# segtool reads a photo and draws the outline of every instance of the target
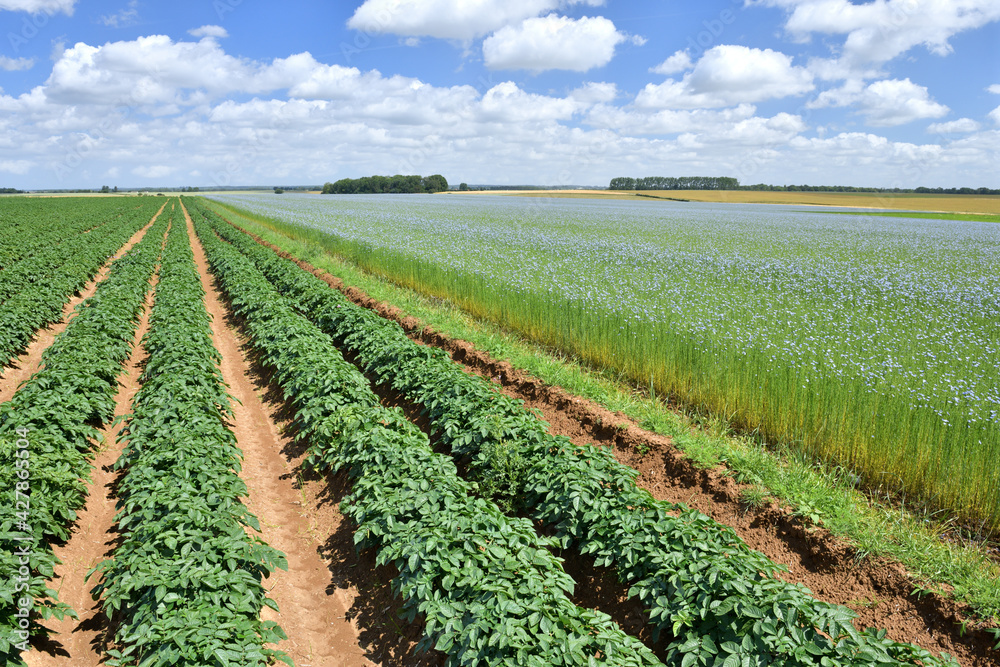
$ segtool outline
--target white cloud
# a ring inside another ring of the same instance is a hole
[[[616,84],[605,82],[588,82],[579,88],[572,91],[569,95],[569,97],[586,105],[590,105],[602,103],[609,103],[618,97],[619,93]]]
[[[676,140],[689,148],[717,145],[727,142],[733,147],[784,145],[808,128],[800,116],[782,112],[770,118],[755,116],[756,109],[753,105],[742,104],[735,108],[716,110],[703,109],[689,110],[669,110],[653,111],[635,108],[627,109],[598,104],[587,116],[586,123],[592,127],[613,130],[628,136],[659,136],[677,134]]]
[[[790,56],[768,49],[763,50],[734,45],[720,45],[708,50],[689,73],[680,81],[669,79],[662,84],[648,84],[637,96],[636,103],[639,107],[674,109],[709,108],[729,106],[803,94],[814,89],[813,77],[805,68],[792,65]]]
[[[859,4],[846,0],[748,0],[750,4],[758,4],[786,9],[790,13],[785,25],[787,30],[804,41],[813,33],[846,35],[844,44],[837,49],[847,66],[860,67],[870,63],[884,63],[919,45],[938,55],[945,55],[953,51],[948,39],[961,32],[981,27],[1000,18],[1000,4],[995,0],[880,0]]]
[[[949,113],[949,108],[934,101],[930,96],[926,87],[915,84],[908,78],[903,80],[895,79],[878,81],[866,86],[859,80],[849,80],[841,88],[825,91],[807,106],[813,108],[853,106],[861,114],[865,116],[868,124],[872,126],[895,126],[926,118],[939,118]]]
[[[937,134],[962,133],[970,133],[979,131],[981,128],[980,124],[974,120],[969,118],[962,118],[956,120],[940,123],[935,123],[928,126],[927,132]]]
[[[76,0],[0,0],[0,11],[21,11],[34,14],[39,13],[44,13],[51,15],[62,12],[70,17],[73,13]]]
[[[687,50],[679,50],[665,60],[665,61],[649,70],[650,72],[665,75],[673,74],[685,71],[691,69],[693,65],[690,55]]]
[[[987,88],[987,91],[993,94],[1000,94],[1000,84],[993,84]]]
[[[10,57],[0,55],[0,70],[10,71],[27,70],[32,68],[35,61],[31,58],[8,58]]]
[[[347,22],[349,28],[370,33],[387,33],[410,37],[430,37],[468,41],[488,34],[505,26],[557,9],[562,5],[583,4],[598,6],[605,4],[603,0],[366,0]]]
[[[24,160],[0,160],[0,172],[4,172],[19,175],[27,174],[34,165],[30,161]]]
[[[193,36],[199,38],[204,38],[223,39],[228,37],[228,31],[223,27],[216,25],[205,25],[198,28],[187,31]]]
[[[115,14],[102,16],[100,20],[105,26],[116,28],[132,25],[138,20],[138,0],[129,0],[127,7]]]
[[[577,71],[584,71],[605,65],[613,58],[616,46],[630,38],[617,30],[613,22],[603,17],[573,19],[552,14],[544,17],[527,19],[516,26],[503,27],[484,41],[483,50],[485,65],[491,69],[522,69],[536,71],[557,69]]]
[[[508,81],[495,86],[485,93],[480,103],[481,118],[493,122],[518,123],[516,122],[567,120],[582,108],[582,103],[568,98],[556,98],[524,92],[514,83]]]
[[[1000,126],[1000,106],[999,106],[987,115],[994,123],[995,125]]]
[[[193,185],[293,182],[316,183],[369,173],[442,173],[454,181],[604,184],[619,173],[661,173],[665,164],[681,173],[730,173],[744,182],[795,182],[891,185],[895,174],[920,174],[902,185],[966,185],[994,172],[1000,130],[928,137],[928,146],[895,142],[875,134],[856,133],[812,139],[803,117],[787,112],[762,117],[750,102],[714,108],[649,108],[629,103],[613,82],[587,82],[561,95],[508,81],[481,92],[470,86],[436,86],[414,78],[322,63],[306,52],[262,62],[232,56],[207,34],[199,41],[175,42],[163,35],[96,46],[76,44],[60,55],[47,82],[22,95],[0,95],[0,170],[15,187],[83,187],[98,182]],[[681,92],[728,102],[739,98],[716,90],[728,81],[707,74],[734,73],[703,58],[702,81],[687,71]],[[860,109],[868,84],[861,81],[849,103]],[[780,69],[802,88],[805,83],[786,59]],[[1000,123],[999,108],[982,124]],[[773,86],[778,77],[771,75],[761,85]]]
[[[195,31],[204,38],[197,42],[175,42],[163,34],[95,46],[79,43],[61,53],[44,87],[44,95],[51,101],[63,104],[81,103],[112,106],[195,105],[225,94],[236,92],[255,94],[304,85],[321,67],[309,53],[297,54],[268,64],[234,57],[226,53],[214,38],[225,33],[220,27],[206,26]]]
[[[131,170],[131,173],[146,179],[162,179],[170,175],[176,171],[176,168],[168,165],[142,165]]]

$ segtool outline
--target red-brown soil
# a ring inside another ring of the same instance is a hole
[[[750,546],[790,569],[786,579],[804,584],[821,600],[848,606],[859,614],[856,626],[886,628],[891,638],[916,644],[934,652],[947,651],[964,666],[1000,665],[1000,653],[992,649],[995,639],[978,627],[962,604],[939,594],[913,595],[914,583],[902,565],[882,559],[860,558],[855,550],[821,528],[811,527],[775,503],[753,510],[740,504],[741,486],[720,469],[706,470],[697,468],[666,438],[640,428],[627,417],[542,382],[506,362],[496,360],[466,341],[454,340],[427,327],[392,306],[375,301],[361,291],[292,256],[258,237],[257,241],[296,262],[342,292],[355,303],[374,310],[384,317],[399,322],[413,340],[444,349],[470,371],[499,382],[505,394],[524,400],[526,406],[540,411],[554,434],[565,435],[577,444],[594,443],[612,447],[617,459],[641,472],[636,483],[658,499],[686,504],[731,527]],[[576,554],[565,554],[567,570],[581,583],[575,602],[600,608],[646,641],[646,630],[635,631],[641,612],[627,597],[626,590],[607,569],[594,567],[592,559]]]
[[[162,212],[166,202],[148,224],[136,233],[112,258],[108,260],[95,277],[64,306],[62,320],[39,331],[26,350],[13,361],[9,367],[0,368],[0,375],[3,381],[0,385],[0,403],[10,400],[20,386],[39,370],[42,354],[52,343],[57,335],[64,330],[72,316],[78,304],[93,295],[99,282],[103,281],[112,263],[122,256],[136,244]]]
[[[97,667],[102,661],[102,649],[107,623],[99,604],[93,601],[89,591],[98,583],[97,575],[87,581],[86,574],[101,561],[110,556],[117,538],[114,521],[116,510],[113,488],[119,475],[113,468],[123,449],[116,439],[124,424],[119,423],[106,426],[101,430],[102,442],[95,455],[86,504],[78,513],[72,534],[66,543],[52,549],[61,562],[55,569],[55,575],[48,585],[57,591],[59,600],[70,605],[79,614],[79,621],[66,616],[62,621],[52,619],[44,624],[55,633],[45,645],[23,656],[29,667]],[[115,418],[130,413],[133,398],[140,388],[139,380],[146,356],[140,342],[148,329],[148,322],[156,281],[154,275],[133,343],[133,351],[125,366],[125,375],[120,380],[120,387],[115,399]],[[124,254],[144,233],[147,227],[133,238],[117,256]],[[106,274],[105,270],[97,277],[102,281]],[[97,285],[88,291],[92,294]]]
[[[353,540],[353,527],[337,508],[347,491],[345,478],[306,473],[301,466],[306,450],[288,435],[287,412],[279,390],[269,384],[267,371],[256,363],[237,322],[211,278],[204,253],[188,220],[189,230],[207,298],[206,306],[213,319],[214,343],[222,355],[222,374],[235,400],[233,422],[238,444],[245,456],[241,477],[249,488],[248,507],[260,521],[264,541],[287,554],[289,571],[277,571],[263,583],[278,604],[280,614],[266,608],[262,618],[279,622],[289,638],[276,646],[289,654],[298,666],[329,667],[373,665],[441,665],[440,655],[418,653],[414,650],[423,630],[398,621],[399,601],[393,595],[389,583],[396,572],[390,567],[376,567],[372,553],[357,555]]]
[[[375,566],[374,554],[355,554],[352,525],[338,511],[339,502],[349,490],[343,477],[330,478],[301,471],[304,448],[287,436],[286,410],[280,395],[246,349],[239,322],[234,320],[214,283],[188,217],[189,232],[206,295],[206,306],[213,318],[214,341],[222,356],[222,374],[234,399],[233,428],[245,458],[241,476],[248,487],[247,505],[260,521],[263,539],[287,555],[289,571],[278,570],[263,583],[280,608],[280,614],[266,608],[263,618],[279,622],[289,637],[277,645],[291,656],[298,667],[338,667],[442,665],[442,655],[415,651],[423,629],[397,620],[400,602],[390,590],[395,568]],[[97,579],[85,580],[86,573],[102,559],[112,556],[116,541],[114,484],[118,476],[112,467],[122,451],[115,441],[121,425],[103,430],[103,444],[98,451],[86,506],[80,511],[70,540],[54,549],[61,562],[50,585],[81,617],[45,623],[56,634],[24,656],[29,667],[64,665],[95,667],[104,659],[109,623],[89,594]],[[139,342],[148,329],[149,309],[154,300],[151,291],[116,402],[116,415],[129,413],[146,355]]]

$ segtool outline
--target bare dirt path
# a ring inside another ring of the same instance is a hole
[[[269,400],[267,383],[244,354],[246,350],[222,298],[212,280],[203,250],[187,217],[192,244],[206,294],[206,306],[213,319],[214,343],[222,355],[222,375],[236,401],[233,406],[233,426],[245,459],[241,476],[249,490],[247,505],[260,521],[264,541],[287,555],[289,570],[276,572],[263,583],[279,606],[280,614],[266,608],[261,617],[278,622],[289,638],[276,646],[289,654],[298,667],[348,667],[386,664],[368,659],[373,651],[363,648],[361,620],[351,610],[360,594],[354,576],[337,570],[361,566],[357,561],[332,567],[322,553],[329,537],[343,532],[345,521],[331,502],[318,507],[317,497],[323,493],[324,479],[314,479],[306,489],[297,470],[304,452],[282,433],[281,403]]]
[[[113,467],[123,449],[116,439],[124,424],[117,424],[103,428],[101,434],[103,439],[94,459],[90,487],[84,508],[80,510],[70,539],[63,545],[58,545],[52,550],[62,563],[55,568],[55,576],[48,585],[58,592],[59,600],[68,604],[79,614],[79,621],[68,617],[60,621],[52,619],[44,624],[56,633],[41,651],[32,651],[24,656],[28,667],[98,667],[102,659],[104,636],[107,624],[99,603],[92,599],[90,593],[98,578],[85,579],[87,572],[104,559],[111,556],[117,536],[115,529],[116,502],[113,487],[118,475]],[[154,275],[133,343],[133,351],[125,366],[126,374],[120,381],[121,385],[115,399],[115,418],[130,413],[133,399],[141,386],[139,380],[146,355],[140,341],[148,330],[150,311],[157,279]],[[129,243],[134,244],[141,236],[141,231]],[[127,245],[119,254],[123,254],[132,245]],[[98,278],[104,279],[105,269]]]
[[[105,279],[112,263],[122,256],[136,244],[164,210],[166,202],[148,224],[131,237],[121,249],[110,259],[105,264],[94,278],[74,297],[65,305],[61,321],[39,331],[30,345],[9,367],[0,369],[2,380],[0,384],[0,403],[10,400],[20,385],[38,371],[40,367],[42,353],[51,345],[57,335],[63,331],[72,317],[75,308],[83,301],[93,295],[98,284]]]
[[[850,607],[859,614],[856,626],[883,628],[897,641],[911,642],[937,653],[943,651],[953,655],[963,667],[1000,666],[1000,653],[992,648],[996,640],[968,620],[965,606],[937,594],[913,595],[914,583],[901,564],[878,559],[859,559],[854,549],[822,529],[811,528],[775,504],[749,510],[740,504],[740,491],[744,488],[719,470],[698,470],[667,438],[642,429],[624,415],[613,413],[593,402],[548,385],[513,367],[509,362],[497,361],[468,342],[455,340],[424,327],[415,318],[405,317],[394,307],[376,301],[355,288],[258,238],[259,242],[292,260],[346,294],[353,301],[401,324],[413,340],[444,349],[470,371],[499,383],[504,393],[524,401],[527,407],[539,410],[554,434],[567,436],[576,444],[595,443],[611,447],[619,461],[640,471],[637,485],[649,491],[656,499],[684,503],[733,528],[748,545],[789,568],[786,579],[806,585],[821,600]],[[566,570],[581,584],[573,601],[580,605],[597,607],[608,613],[631,633],[645,640],[649,633],[640,624],[641,610],[609,569],[593,567],[593,558],[567,553]]]

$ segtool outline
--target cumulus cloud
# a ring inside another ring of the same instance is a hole
[[[595,6],[604,5],[603,0],[366,0],[355,12],[347,24],[350,28],[371,33],[385,33],[411,37],[429,37],[467,41],[484,36],[503,27],[558,9],[561,5],[584,4]]]
[[[669,75],[685,71],[691,69],[693,65],[690,55],[687,50],[679,50],[658,65],[650,69],[651,72],[663,75]]]
[[[813,140],[802,116],[786,113],[759,116],[752,102],[702,108],[643,107],[627,101],[613,82],[587,82],[563,94],[546,93],[506,80],[484,92],[471,86],[438,86],[413,78],[323,63],[306,52],[262,62],[229,55],[211,34],[203,33],[198,41],[174,41],[162,35],[101,45],[74,44],[59,56],[48,81],[18,96],[0,94],[0,167],[18,187],[82,187],[117,176],[145,185],[192,185],[266,183],[278,178],[312,183],[366,173],[443,173],[451,180],[471,182],[602,183],[617,173],[660,173],[665,163],[685,173],[731,173],[745,182],[781,182],[791,172],[799,182],[841,183],[845,172],[860,183],[881,185],[919,160],[923,183],[962,184],[992,172],[1000,142],[1000,131],[989,130],[934,138],[928,147],[892,141],[876,134],[857,133]],[[704,58],[683,77],[684,93],[710,95],[716,103],[740,99],[717,91],[728,79],[707,76],[720,69]],[[868,87],[864,82],[853,93],[859,106]],[[795,81],[796,70],[787,60],[780,69]],[[760,85],[773,85],[777,76],[769,76]],[[1000,122],[1000,108],[988,122]]]
[[[1000,94],[1000,84],[993,84],[987,88],[987,91],[994,94]]]
[[[10,71],[27,70],[32,68],[35,61],[31,58],[12,58],[5,56],[0,56],[0,70]]]
[[[992,111],[986,116],[992,120],[995,125],[1000,126],[1000,105]]]
[[[617,44],[630,39],[627,35],[618,31],[612,21],[602,17],[573,19],[552,14],[544,17],[527,19],[515,26],[505,26],[483,41],[484,63],[491,69],[520,69],[538,71],[558,69],[577,71],[584,71],[607,64],[613,58]]]
[[[165,35],[154,35],[131,41],[113,42],[98,47],[79,43],[61,53],[46,84],[46,96],[54,101],[65,104],[85,103],[108,104],[129,100],[138,104],[181,103],[184,90],[196,89],[212,94],[220,94],[248,87],[248,82],[256,72],[253,64],[228,55],[212,40],[197,42],[174,42]]]
[[[176,171],[176,167],[165,165],[143,165],[132,169],[132,173],[143,178],[152,179],[162,179],[170,175]]]
[[[979,131],[981,127],[977,121],[969,118],[962,118],[956,120],[940,123],[935,123],[928,126],[927,130],[929,133],[940,134],[963,133],[970,133]]]
[[[61,52],[42,91],[48,100],[62,104],[129,105],[196,105],[216,97],[232,93],[256,94],[285,89],[300,90],[306,95],[310,85],[317,89],[313,94],[320,95],[319,86],[325,83],[328,95],[337,71],[344,80],[359,75],[356,69],[321,65],[308,53],[297,54],[268,63],[239,58],[227,54],[215,39],[227,33],[219,26],[205,26],[190,32],[203,39],[197,42],[175,42],[165,35],[157,35],[93,46],[81,42]],[[326,76],[323,82],[314,79]]]
[[[21,159],[23,160],[0,160],[0,172],[3,172],[20,175],[26,174],[34,166],[30,161]]]
[[[0,0],[0,11],[19,11],[31,13],[45,13],[51,15],[58,13],[63,13],[71,17],[73,13],[76,0]]]
[[[492,122],[514,123],[529,121],[544,121],[565,120],[570,118],[581,109],[581,103],[571,98],[558,98],[529,93],[522,90],[514,83],[508,81],[495,86],[485,93],[480,103],[481,117]]]
[[[845,83],[842,87],[825,91],[809,104],[809,108],[838,107],[853,106],[859,113],[865,116],[868,124],[874,126],[897,126],[921,119],[942,117],[949,112],[949,108],[934,101],[930,96],[927,88],[914,83],[909,79],[900,79],[880,80],[866,86],[861,80],[852,80]]]
[[[981,27],[1000,18],[1000,4],[993,0],[880,0],[859,4],[846,0],[750,0],[750,4],[784,8],[789,13],[785,26],[788,31],[802,40],[806,40],[814,33],[847,36],[839,49],[840,57],[848,66],[859,67],[871,63],[884,63],[920,45],[937,55],[946,55],[952,51],[949,41],[957,33]]]
[[[619,93],[616,84],[605,82],[588,82],[579,88],[572,91],[569,96],[573,99],[584,104],[610,103],[617,98]]]
[[[720,45],[708,50],[689,73],[680,82],[670,78],[662,84],[649,84],[637,95],[636,104],[641,107],[673,109],[714,108],[800,95],[813,90],[813,77],[806,68],[794,66],[789,56],[769,49],[764,50],[735,45]]]
[[[228,31],[223,27],[216,25],[205,25],[198,28],[187,31],[193,36],[199,38],[204,38],[223,39],[228,37]]]

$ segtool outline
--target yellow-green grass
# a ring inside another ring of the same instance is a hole
[[[841,207],[940,212],[993,214],[1000,215],[1000,195],[944,195],[924,194],[801,192],[715,191],[680,190],[672,191],[554,190],[525,190],[521,191],[480,191],[473,194],[483,194],[536,197],[616,199],[654,198],[714,203],[755,204],[774,204],[808,206]]]
[[[741,481],[757,484],[801,514],[819,517],[827,529],[856,546],[860,556],[882,556],[900,561],[923,588],[933,588],[967,603],[985,619],[1000,617],[1000,590],[996,585],[1000,570],[989,558],[988,545],[981,542],[959,543],[952,525],[933,513],[899,505],[895,496],[889,504],[856,488],[852,477],[839,468],[821,464],[790,447],[766,448],[754,434],[733,434],[726,420],[695,412],[681,412],[628,381],[621,373],[593,368],[496,325],[474,317],[451,302],[432,297],[399,286],[382,277],[359,270],[355,264],[328,252],[321,240],[296,227],[268,217],[240,212],[233,208],[210,201],[212,207],[241,226],[386,303],[452,337],[463,339],[552,385],[559,386],[627,416],[649,430],[672,437],[675,444],[697,464],[707,467],[723,464]],[[939,539],[947,531],[948,540]]]

